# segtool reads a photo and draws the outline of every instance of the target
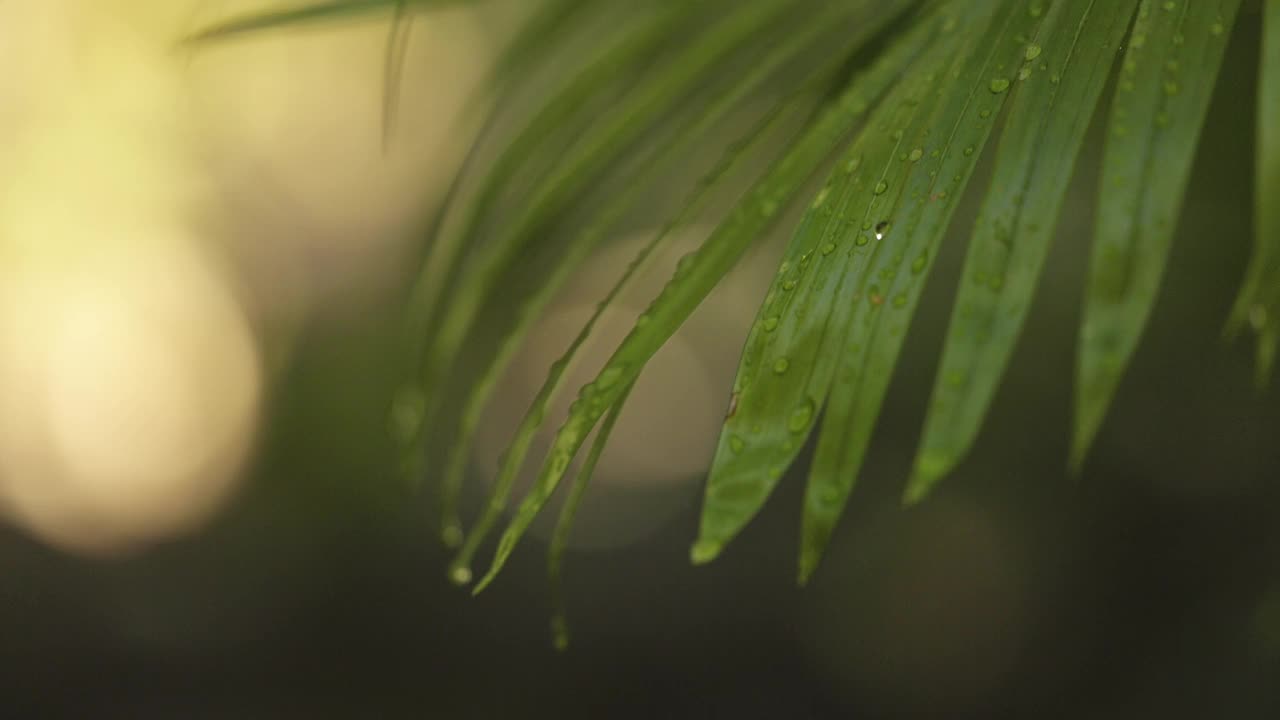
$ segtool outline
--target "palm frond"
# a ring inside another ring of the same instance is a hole
[[[759,139],[770,136],[776,125],[789,119],[786,111],[795,107],[796,96],[790,94],[774,106],[741,141],[730,146],[722,160],[711,171],[675,218],[653,236],[607,296],[600,302],[576,338],[555,364],[503,456],[497,479],[474,530],[469,533],[450,569],[450,578],[467,582],[474,553],[501,516],[534,436],[544,422],[549,404],[561,389],[567,372],[572,368],[600,318],[656,255],[656,250],[673,237],[674,231],[694,218],[718,184],[747,154],[747,150]],[[743,79],[711,102],[688,127],[631,181],[637,190],[665,175],[725,120],[726,115],[772,77],[799,50],[818,38],[799,32],[752,66]],[[538,313],[564,278],[559,276],[545,283],[536,298],[530,299],[524,323],[504,338],[502,353],[494,357],[484,379],[470,395],[462,420],[462,441],[453,443],[444,481],[446,485],[460,481],[473,433],[493,387]],[[630,207],[635,196],[627,192],[609,200],[575,246],[587,250],[595,247],[620,213]],[[811,84],[821,84],[836,67],[828,61],[799,89],[802,96]],[[573,252],[560,262],[559,268],[576,265],[583,257]],[[815,35],[830,31],[821,23],[811,24]]]
[[[1234,336],[1247,325],[1257,336],[1256,382],[1259,387],[1265,387],[1272,376],[1277,348],[1280,343],[1280,208],[1275,199],[1280,197],[1280,0],[1265,0],[1262,52],[1260,57],[1257,126],[1257,151],[1255,197],[1255,247],[1244,286],[1233,308],[1228,324],[1228,334]]]
[[[1077,469],[1083,462],[1142,333],[1158,293],[1196,147],[1231,28],[1240,4],[1239,0],[1143,0],[1131,31],[1112,105],[1099,188],[1099,201],[1083,321],[1079,337],[1075,425],[1071,461]]]
[[[424,9],[472,3],[477,0],[333,0],[329,2],[302,5],[303,6],[252,14],[234,18],[205,28],[185,39],[189,43],[206,43],[307,23],[329,23],[361,17],[378,17],[388,12],[412,5]]]
[[[1019,336],[1046,257],[1074,166],[1137,0],[1096,0],[1086,3],[1054,4],[1037,39],[1027,45],[998,149],[995,170],[974,227],[916,461],[906,494],[918,500],[957,464],[976,439]]]
[[[1120,59],[1110,108],[1079,352],[1072,462],[1078,467],[1093,443],[1156,300],[1197,143],[1241,0],[543,0],[492,67],[482,99],[492,102],[483,128],[423,243],[426,253],[407,311],[407,384],[393,412],[408,468],[441,467],[442,535],[459,549],[449,575],[469,583],[473,559],[509,504],[533,440],[600,318],[677,229],[707,211],[713,191],[737,183],[747,188],[698,249],[681,260],[669,281],[572,405],[474,592],[492,583],[593,432],[594,441],[557,524],[548,560],[557,644],[568,642],[559,579],[573,518],[630,390],[648,362],[752,245],[785,219],[791,205],[806,205],[746,341],[707,485],[693,562],[713,560],[758,513],[811,434],[819,434],[803,506],[798,578],[810,578],[851,495],[915,311],[957,206],[988,143],[997,142],[992,178],[983,188],[921,439],[904,500],[917,502],[958,465],[976,441],[1022,330],[1087,132]],[[502,458],[498,475],[473,527],[463,533],[459,497],[477,426],[505,369],[556,292],[637,206],[633,195],[681,175],[694,151],[713,147],[730,120],[752,107],[765,107],[636,257],[547,376]],[[1258,382],[1271,375],[1280,327],[1280,165],[1280,0],[1266,0],[1258,125],[1257,238],[1248,276],[1228,322],[1228,335],[1250,326],[1258,335]],[[395,11],[386,64],[390,117],[408,11],[463,0],[337,0],[225,22],[193,37],[204,42],[292,24]],[[746,160],[755,153],[772,159],[753,175]],[[826,180],[811,197],[806,188],[825,173]]]

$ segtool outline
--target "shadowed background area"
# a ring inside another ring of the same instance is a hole
[[[261,2],[14,0],[1,4],[0,103],[0,587],[0,715],[7,717],[904,717],[1276,717],[1280,693],[1280,402],[1251,388],[1251,347],[1223,345],[1220,331],[1249,254],[1257,11],[1243,13],[1216,93],[1156,315],[1081,478],[1066,473],[1075,338],[1102,133],[1091,131],[1024,338],[974,452],[925,504],[899,507],[967,239],[953,232],[915,322],[864,472],[826,560],[807,590],[794,588],[803,459],[751,527],[711,566],[688,565],[702,491],[744,337],[774,270],[786,233],[763,240],[649,366],[622,416],[583,508],[565,563],[572,644],[567,654],[550,649],[544,553],[551,527],[541,520],[496,584],[476,599],[447,583],[433,492],[409,488],[399,475],[386,415],[399,378],[401,311],[426,208],[439,199],[473,127],[462,106],[521,7],[517,1],[435,11],[414,21],[389,148],[382,149],[385,18],[252,36],[192,54],[173,46],[184,32]],[[640,245],[670,215],[675,198],[659,193],[645,202],[554,302],[503,380],[481,427],[463,504],[469,518],[480,506],[504,445],[548,368]],[[584,364],[598,365],[706,227],[694,225],[618,305]],[[964,203],[954,227],[969,229],[977,207]]]

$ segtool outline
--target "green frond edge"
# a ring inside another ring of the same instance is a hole
[[[777,223],[781,212],[801,190],[802,186],[846,136],[852,123],[865,107],[862,83],[857,80],[773,164],[704,243],[681,263],[673,277],[641,316],[595,380],[581,389],[578,403],[557,432],[550,451],[531,490],[501,538],[489,570],[473,592],[480,592],[495,578],[527,528],[559,484],[570,462],[602,413],[617,401],[623,387],[635,380],[643,366],[670,337],[732,267],[751,244]]]
[[[616,403],[605,415],[581,468],[574,479],[557,520],[548,549],[548,579],[552,609],[551,625],[553,644],[560,651],[567,650],[569,643],[569,632],[562,577],[563,564],[575,518],[617,420],[633,387],[634,382],[623,389]]]
[[[1107,129],[1096,222],[1085,301],[1085,310],[1079,336],[1074,429],[1070,464],[1078,472],[1100,428],[1124,372],[1138,344],[1158,294],[1198,140],[1240,0],[1143,0],[1127,43]]]
[[[730,147],[672,220],[656,233],[601,302],[559,360],[553,366],[504,454],[496,480],[475,526],[468,534],[448,573],[451,578],[466,578],[476,550],[505,510],[517,473],[525,460],[533,436],[542,426],[548,407],[602,315],[612,306],[614,301],[644,269],[677,228],[686,224],[702,209],[720,180],[743,159],[754,142],[768,135],[794,104],[795,95],[788,95],[767,112],[740,142]],[[691,127],[684,129],[634,181],[637,187],[656,180],[671,166],[684,159],[692,148],[705,141],[726,115],[754,92],[814,37],[800,32],[753,65],[740,82],[729,87],[708,105]],[[495,384],[536,317],[564,278],[557,276],[549,279],[528,303],[523,322],[502,340],[502,349],[468,396],[463,414],[461,440],[456,443],[446,467],[445,484],[457,484],[461,479],[472,437]],[[576,267],[582,252],[595,248],[610,225],[631,205],[633,194],[620,194],[600,214],[600,219],[571,245],[569,255],[559,268]],[[797,95],[805,94],[837,68],[830,62],[797,91]],[[825,28],[814,23],[815,36]]]
[[[1232,338],[1247,326],[1256,336],[1257,353],[1255,381],[1260,390],[1267,387],[1274,372],[1276,351],[1280,341],[1280,205],[1275,200],[1280,197],[1280,0],[1265,0],[1263,12],[1262,47],[1259,68],[1258,104],[1256,126],[1255,237],[1254,248],[1243,287],[1233,307],[1227,326],[1227,335]]]
[[[243,15],[208,27],[185,38],[184,43],[196,44],[227,40],[251,34],[309,23],[326,23],[385,13],[394,10],[399,6],[417,6],[423,9],[434,9],[452,5],[470,4],[477,0],[335,0],[334,2],[320,3],[294,8]]]
[[[798,579],[804,585],[817,567],[861,470],[866,451],[914,312],[952,215],[991,134],[1024,58],[1029,39],[1037,39],[1045,18],[1040,2],[1002,2],[993,10],[988,21],[964,33],[965,44],[951,62],[935,107],[914,117],[903,136],[903,148],[922,148],[918,162],[893,165],[888,191],[893,200],[884,217],[893,219],[882,240],[869,246],[869,257],[857,269],[853,300],[857,303],[845,333],[831,351],[843,356],[831,392],[804,499]]]
[[[982,425],[1018,339],[1045,262],[1075,163],[1138,0],[1068,0],[1053,5],[1038,40],[1027,45],[1019,73],[1027,77],[1018,82],[1004,121],[994,172],[972,233],[920,444],[905,495],[914,500],[922,499],[969,451]]]
[[[866,211],[865,199],[854,195],[865,184],[859,167],[874,168],[888,162],[897,153],[883,142],[873,146],[868,157],[865,130],[852,149],[843,152],[826,184],[811,205],[785,251],[778,275],[761,307],[741,359],[730,406],[706,486],[697,542],[690,554],[695,563],[709,562],[756,515],[799,450],[817,417],[837,359],[825,342],[844,317],[850,302],[841,288],[847,265],[855,261],[861,214],[856,220],[848,214]],[[867,96],[866,112],[905,73],[920,52],[941,57],[940,49],[925,49],[938,39],[947,18],[939,14],[912,30],[877,69],[880,82]],[[890,102],[890,110],[876,110],[869,121],[872,126],[898,121],[890,116],[909,107]],[[878,204],[880,196],[867,192]],[[848,209],[856,201],[862,209]],[[901,98],[901,85],[893,97]]]

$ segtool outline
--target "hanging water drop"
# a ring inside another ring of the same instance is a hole
[[[790,431],[794,433],[798,433],[802,432],[808,428],[814,414],[815,404],[811,399],[806,399],[791,412],[788,418],[787,426]]]
[[[875,236],[877,240],[882,239],[887,232],[889,225],[889,221],[880,221],[875,227]]]

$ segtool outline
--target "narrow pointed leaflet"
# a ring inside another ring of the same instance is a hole
[[[732,412],[727,417],[707,483],[698,538],[690,554],[695,563],[709,562],[757,514],[802,446],[817,419],[838,360],[835,349],[852,306],[843,287],[851,268],[863,260],[863,252],[884,216],[883,208],[891,201],[888,193],[912,162],[899,162],[913,152],[901,134],[886,138],[876,135],[874,128],[902,128],[923,109],[919,100],[941,83],[942,68],[951,58],[963,31],[940,32],[952,17],[941,15],[915,32],[929,35],[933,46],[921,63],[912,64],[887,100],[874,112],[860,138],[840,157],[829,179],[807,211],[785,253],[778,276],[765,299],[747,343],[733,389]]]
[[[915,308],[956,205],[993,130],[995,120],[1024,67],[1029,39],[1037,36],[1047,14],[1045,2],[997,2],[987,27],[963,33],[966,42],[939,71],[940,82],[929,99],[928,108],[903,129],[874,129],[882,136],[901,137],[911,153],[898,163],[907,169],[892,189],[892,202],[884,207],[884,236],[868,245],[849,286],[849,302],[854,305],[847,329],[830,351],[840,357],[804,498],[798,578],[803,585],[815,570],[856,481]]]
[[[732,146],[674,219],[658,232],[610,293],[600,302],[581,332],[555,364],[503,456],[497,478],[475,527],[468,535],[450,569],[449,576],[458,580],[469,578],[471,558],[504,509],[535,432],[542,424],[548,407],[600,317],[611,307],[613,301],[647,265],[655,250],[672,237],[672,230],[687,223],[705,204],[719,180],[744,159],[746,149],[792,115],[786,111],[822,85],[831,83],[830,76],[838,70],[842,53],[866,40],[881,25],[868,21],[867,32],[851,37],[844,33],[837,41],[841,51],[812,71],[809,81],[782,99],[757,123],[757,128],[747,134],[746,141]],[[815,13],[812,21],[756,61],[740,80],[725,88],[687,128],[639,171],[632,184],[636,189],[666,174],[672,165],[686,161],[687,155],[721,125],[721,121],[745,99],[753,96],[783,68],[817,41],[830,46],[833,21],[846,21],[866,12],[869,2],[833,6],[834,13]],[[473,435],[495,382],[534,320],[562,279],[565,269],[574,267],[581,254],[593,248],[640,193],[618,194],[567,251],[569,255],[533,297],[527,299],[521,321],[503,342],[501,349],[469,395],[463,415],[460,438],[451,448],[444,481],[446,486],[459,486]]]
[[[531,522],[554,492],[570,462],[603,412],[617,401],[623,388],[633,381],[653,354],[664,344],[754,242],[777,223],[781,213],[825,160],[839,147],[872,101],[894,82],[906,62],[919,51],[927,37],[914,32],[898,40],[872,67],[855,75],[846,91],[822,113],[766,172],[697,251],[689,255],[611,357],[596,379],[580,390],[578,402],[556,434],[547,457],[530,492],[501,537],[490,568],[474,591],[479,592],[497,575]]]
[[[1026,44],[998,147],[995,169],[972,234],[914,469],[906,494],[914,500],[923,497],[967,452],[979,432],[1020,333],[1045,261],[1075,162],[1137,4],[1136,0],[1062,0],[1051,7],[1037,35]]]
[[[1277,346],[1280,342],[1280,70],[1280,0],[1265,0],[1262,47],[1259,71],[1259,92],[1258,96],[1255,203],[1255,245],[1243,289],[1233,308],[1228,325],[1228,335],[1234,335],[1247,325],[1257,336],[1256,383],[1261,388],[1268,384],[1273,373]]]
[[[1157,297],[1196,147],[1230,31],[1240,4],[1239,0],[1143,0],[1126,46],[1107,129],[1094,238],[1078,352],[1072,466],[1079,469],[1099,429],[1125,369],[1134,352]]]

